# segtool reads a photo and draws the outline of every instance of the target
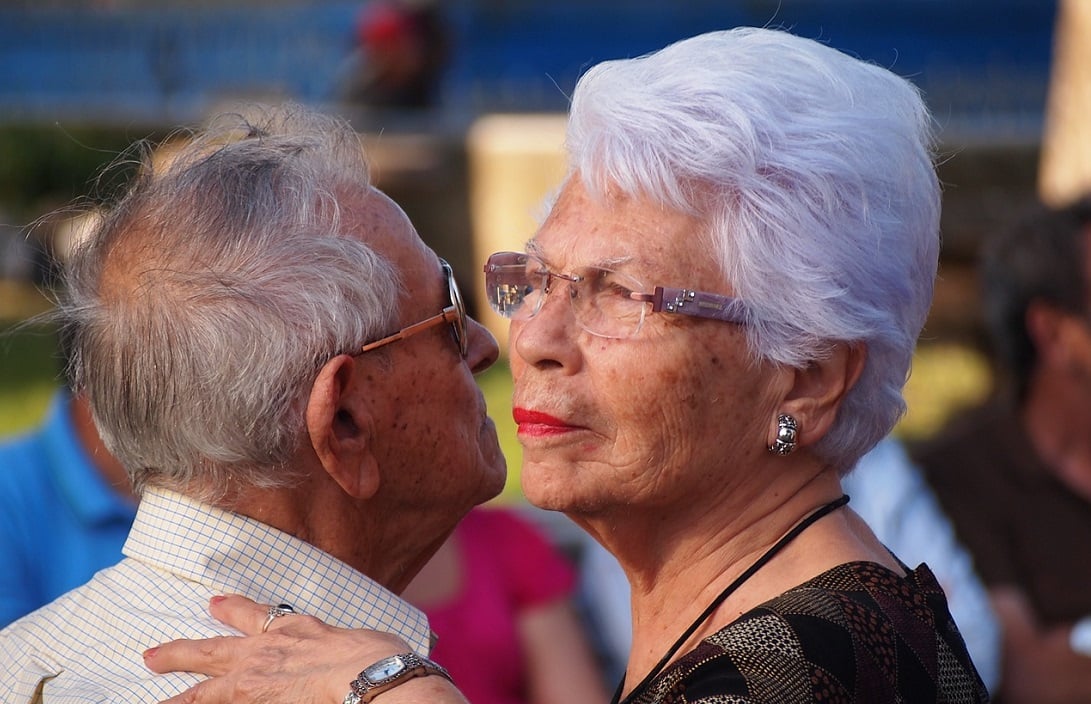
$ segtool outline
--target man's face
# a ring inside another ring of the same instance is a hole
[[[503,487],[507,470],[492,420],[487,416],[484,398],[474,379],[474,373],[487,369],[499,357],[496,341],[479,323],[468,319],[466,330],[468,341],[467,357],[463,360],[449,324],[438,325],[357,357],[357,374],[362,375],[364,392],[375,422],[373,451],[379,463],[381,482],[376,498],[399,519],[412,520],[416,530],[429,522],[443,532],[473,506],[494,497]],[[394,266],[403,287],[391,295],[400,296],[394,331],[436,315],[451,302],[446,279],[437,256],[420,239],[404,212],[380,191],[373,190],[345,215],[358,219],[360,236]]]

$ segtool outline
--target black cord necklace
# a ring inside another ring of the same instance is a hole
[[[626,701],[646,688],[651,681],[660,674],[677,651],[723,602],[762,567],[801,533],[820,519],[835,510],[849,503],[849,496],[843,496],[817,509],[795,526],[763,554],[745,571],[722,591],[691,624],[667,651],[663,657],[629,694]],[[625,682],[624,675],[611,700],[611,704],[620,704]]]

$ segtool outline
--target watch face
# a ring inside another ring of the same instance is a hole
[[[373,682],[378,682],[387,679],[396,675],[403,671],[407,666],[400,656],[392,656],[382,660],[367,668],[366,673],[367,678]]]

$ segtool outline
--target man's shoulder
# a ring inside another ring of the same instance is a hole
[[[998,402],[989,402],[957,413],[944,428],[931,437],[907,444],[911,458],[919,466],[933,486],[962,481],[976,482],[981,472],[994,481],[1007,465],[1023,456],[1027,452],[1025,435],[1013,410]]]
[[[78,439],[70,419],[65,411],[68,396],[58,391],[40,424],[0,440],[0,502],[7,501],[14,505],[33,500],[55,501],[63,476],[81,478],[85,476],[93,478],[97,475],[90,460]]]
[[[52,699],[88,702],[137,702],[158,701],[174,696],[197,681],[193,675],[154,677],[144,666],[141,653],[148,648],[177,637],[196,638],[231,634],[225,627],[213,621],[205,612],[208,596],[204,588],[160,576],[157,581],[149,568],[128,559],[95,575],[90,581],[9,625],[0,634],[0,702],[32,702],[34,689],[43,685],[44,703]]]
[[[41,430],[32,430],[9,436],[0,442],[0,482],[8,484],[28,476],[39,474],[48,468],[49,459],[44,449]]]

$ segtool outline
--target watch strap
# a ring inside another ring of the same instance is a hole
[[[407,652],[381,659],[364,669],[350,684],[350,690],[341,704],[367,704],[380,694],[416,677],[435,675],[443,677],[449,681],[453,681],[447,670],[430,659],[411,652]],[[387,677],[374,678],[368,675],[379,666],[392,664],[400,665],[399,671]]]

